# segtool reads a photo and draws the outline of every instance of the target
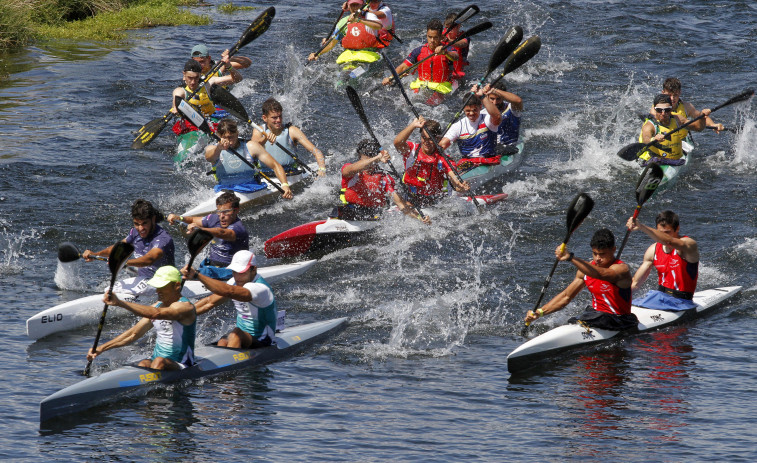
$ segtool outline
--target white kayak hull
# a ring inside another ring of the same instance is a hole
[[[211,345],[198,348],[196,353],[197,363],[191,367],[176,371],[154,370],[133,365],[125,366],[76,383],[45,398],[40,404],[40,423],[56,417],[84,411],[94,406],[109,402],[140,388],[145,389],[156,384],[188,380],[267,363],[283,359],[310,345],[336,333],[346,325],[347,318],[339,318],[284,329],[276,334],[276,345],[253,349],[232,349]]]
[[[480,165],[468,170],[461,172],[461,178],[469,183],[472,191],[478,191],[486,184],[498,178],[507,172],[514,170],[521,164],[524,154],[524,142],[517,143],[518,152],[511,155],[503,155],[500,160],[500,164],[494,165]]]
[[[534,338],[521,345],[507,356],[508,370],[513,374],[529,368],[565,352],[621,337],[624,333],[617,331],[586,328],[576,324],[569,324],[560,326]],[[656,310],[632,306],[632,311],[639,319],[638,332],[644,332],[658,329],[695,318],[741,292],[742,286],[732,286],[705,290],[696,292],[693,300],[698,306],[694,309],[682,311],[670,311]]]
[[[102,294],[97,294],[69,301],[40,312],[27,320],[26,324],[28,337],[35,340],[56,333],[71,330],[97,322],[99,316],[103,310]],[[301,262],[258,268],[258,272],[268,283],[273,284],[288,278],[299,276],[311,268],[318,261],[312,260]],[[135,278],[121,280],[114,288],[116,294],[120,299],[148,304],[152,304],[157,298],[155,291],[151,290],[138,295],[132,293],[119,291],[121,281],[127,285],[134,282]],[[191,299],[197,299],[211,294],[199,281],[194,280],[185,282],[182,294]],[[117,307],[109,307],[108,312],[110,316],[124,315],[128,313],[125,309]]]
[[[273,203],[281,194],[279,190],[267,181],[263,179],[262,183],[267,187],[250,193],[233,191],[240,199],[240,209]],[[222,190],[212,196],[184,212],[182,216],[203,216],[216,211],[216,198],[223,194]],[[304,187],[306,181],[310,181],[311,177],[310,172],[304,171],[303,172],[287,176],[287,181],[293,190]],[[272,180],[275,184],[280,186],[280,182],[272,176]]]

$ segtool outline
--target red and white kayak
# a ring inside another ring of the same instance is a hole
[[[368,232],[379,226],[380,220],[345,220],[337,218],[329,218],[322,220],[316,220],[290,229],[267,240],[264,245],[264,251],[267,258],[289,258],[309,254],[320,253],[324,254],[335,250],[359,244],[365,239]],[[492,195],[479,195],[475,197],[479,202],[488,205],[494,204],[507,198],[506,192]],[[469,197],[459,197],[470,203],[473,200]]]

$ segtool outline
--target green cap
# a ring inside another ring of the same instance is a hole
[[[153,276],[147,283],[149,285],[156,288],[162,288],[168,284],[181,282],[182,276],[179,270],[173,266],[163,266],[158,269]]]

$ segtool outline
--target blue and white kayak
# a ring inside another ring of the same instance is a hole
[[[51,334],[70,330],[96,323],[103,307],[102,294],[97,294],[66,302],[40,312],[27,320],[26,324],[28,337],[35,340]],[[119,281],[114,287],[114,292],[120,299],[147,304],[153,303],[157,298],[155,291],[148,287],[143,280],[139,281],[135,278],[129,278]],[[317,261],[313,259],[301,262],[257,268],[259,273],[269,284],[274,284],[286,279],[301,275],[313,266]],[[200,281],[192,280],[186,282],[182,291],[183,295],[191,299],[198,299],[211,294]],[[109,311],[109,317],[129,314],[127,310],[117,307],[111,307]]]
[[[532,339],[521,345],[509,354],[507,360],[509,373],[517,373],[571,351],[622,337],[623,333],[618,331],[606,330],[583,327],[577,324],[566,324],[553,329]],[[733,297],[741,291],[742,286],[731,286],[698,291],[694,295],[693,300],[698,306],[694,309],[675,311],[656,310],[632,306],[632,311],[639,319],[638,332],[644,332],[658,329],[695,318]]]
[[[478,165],[468,169],[460,169],[461,178],[469,183],[472,190],[477,191],[486,184],[496,179],[505,173],[514,170],[521,164],[524,154],[524,142],[519,142],[516,146],[517,152],[510,154],[502,155],[499,164]]]
[[[253,349],[235,349],[210,345],[198,348],[196,354],[197,363],[190,367],[176,371],[155,370],[134,365],[125,366],[76,383],[45,398],[40,404],[40,423],[44,422],[56,417],[81,412],[97,405],[110,402],[124,395],[130,396],[140,390],[145,392],[157,384],[188,380],[277,361],[290,356],[302,349],[335,334],[347,324],[347,318],[339,318],[284,329],[276,334],[275,345]]]

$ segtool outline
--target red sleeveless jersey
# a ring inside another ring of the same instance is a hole
[[[631,288],[620,288],[616,285],[612,283],[585,275],[584,280],[588,290],[592,295],[592,306],[595,310],[616,315],[622,315],[631,313]],[[624,263],[620,260],[616,259],[612,265]],[[591,265],[597,265],[592,260]]]
[[[698,263],[689,263],[682,258],[675,249],[670,253],[664,253],[662,243],[657,243],[655,247],[654,258],[653,262],[658,272],[658,283],[663,287],[680,291],[695,293],[698,276]]]

